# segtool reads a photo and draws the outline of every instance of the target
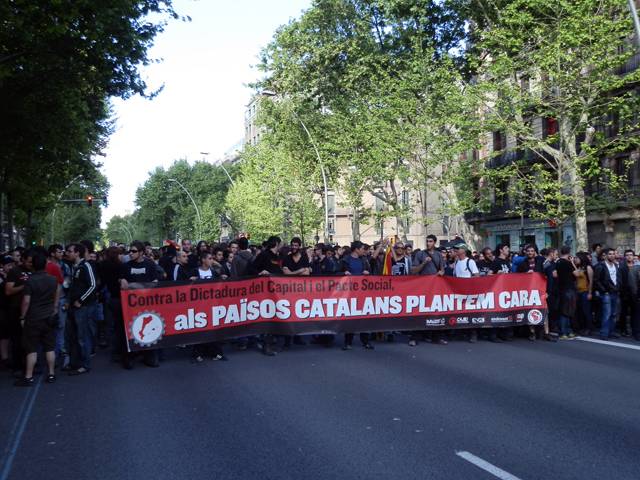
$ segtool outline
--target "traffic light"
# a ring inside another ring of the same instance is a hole
[[[87,195],[86,200],[88,206],[91,207],[92,207],[93,203],[93,196],[91,195]]]

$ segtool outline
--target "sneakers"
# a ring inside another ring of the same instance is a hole
[[[408,344],[409,346],[413,347],[417,346],[417,342],[414,340],[410,340]]]
[[[228,361],[228,358],[225,356],[221,354],[219,354],[212,357],[213,362],[214,361]]]
[[[24,377],[20,379],[19,379],[14,382],[14,386],[23,387],[30,387],[34,385],[35,381],[33,377],[29,378]]]
[[[576,338],[576,334],[572,332],[568,334],[568,336],[570,339],[574,339]]]
[[[374,350],[374,346],[370,343],[367,343],[363,345],[363,348],[369,350]]]
[[[353,348],[351,344],[345,344],[342,348],[342,350],[346,351],[351,350],[353,349],[351,348]]]
[[[560,337],[559,335],[559,340],[569,340],[569,337],[566,335],[561,335]]]

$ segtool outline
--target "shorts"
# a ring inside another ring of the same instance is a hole
[[[55,351],[56,337],[56,333],[54,329],[48,325],[46,319],[39,320],[26,320],[23,329],[23,346],[27,354],[38,352],[38,346],[42,346],[43,351],[46,352]]]

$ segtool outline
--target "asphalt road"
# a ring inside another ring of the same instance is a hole
[[[391,344],[377,343],[375,351],[328,349],[317,346],[298,347],[268,359],[255,351],[229,352],[230,361],[191,365],[185,351],[173,350],[158,370],[139,365],[132,371],[123,371],[103,353],[96,357],[94,371],[81,377],[60,376],[56,385],[42,383],[32,389],[15,389],[8,377],[0,385],[4,414],[0,420],[3,448],[0,480],[60,479],[199,478],[222,479],[510,479],[640,479],[640,351],[575,340],[556,344],[518,340],[504,344],[452,342],[447,346],[423,344],[411,349],[404,341]],[[497,468],[491,474],[471,462],[478,458]]]

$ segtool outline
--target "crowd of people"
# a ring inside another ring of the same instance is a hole
[[[532,341],[539,339],[550,341],[574,339],[577,334],[584,336],[597,335],[602,341],[629,335],[640,342],[640,262],[632,249],[622,252],[596,244],[591,251],[572,254],[568,246],[538,250],[534,244],[512,253],[508,244],[472,252],[462,239],[455,239],[448,248],[437,246],[438,238],[428,235],[425,249],[413,249],[409,243],[381,241],[371,246],[356,240],[347,246],[319,244],[306,247],[300,238],[292,238],[287,246],[275,235],[259,245],[251,245],[244,236],[230,242],[211,245],[201,240],[194,248],[191,241],[168,242],[160,248],[138,241],[97,251],[91,241],[26,249],[19,247],[0,255],[0,359],[2,367],[13,371],[16,386],[33,386],[38,354],[42,352],[47,382],[55,382],[59,370],[75,376],[90,373],[96,349],[110,349],[112,359],[131,370],[139,357],[128,352],[120,299],[121,291],[133,282],[165,282],[220,281],[267,275],[430,275],[466,278],[517,273],[541,273],[547,278],[548,319],[539,327],[465,329],[461,331],[428,331],[408,332],[408,346],[416,347],[421,340],[445,346],[456,335],[474,343],[485,333],[488,340],[497,343],[511,340],[520,335]],[[286,336],[282,339],[272,335],[234,339],[231,346],[239,350],[255,347],[269,357],[294,345],[306,345],[305,336]],[[189,346],[193,363],[202,363],[207,359],[226,361],[221,342]],[[395,342],[398,332],[358,332],[361,344],[366,349],[373,350],[375,341]],[[148,367],[158,367],[165,352],[157,349],[144,351],[140,358]],[[313,335],[310,342],[330,347],[335,341],[334,335]],[[343,350],[353,349],[354,333],[346,333],[342,345]]]

